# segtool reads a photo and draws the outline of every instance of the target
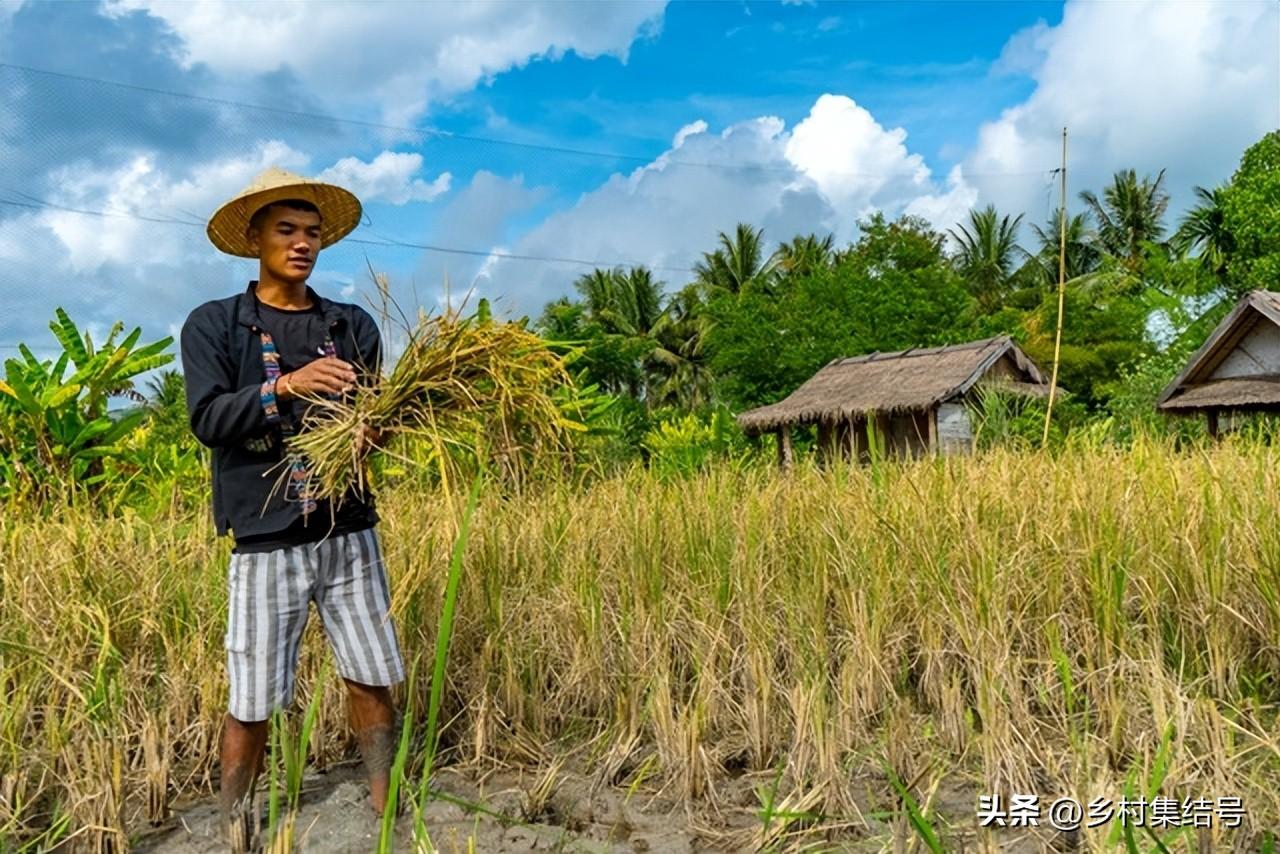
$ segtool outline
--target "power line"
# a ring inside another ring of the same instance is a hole
[[[0,198],[0,204],[36,209],[49,209],[89,216],[104,218],[122,218],[162,224],[178,224],[203,227],[203,223],[169,217],[154,217],[125,211],[98,211],[75,208],[54,203],[11,188],[0,187],[1,191],[15,194],[27,200],[26,202]]]
[[[345,242],[367,245],[403,247],[443,253],[480,257],[494,257],[500,259],[568,263],[590,266],[596,268],[633,267],[643,266],[653,270],[688,273],[696,273],[695,269],[688,267],[653,265],[630,261],[594,261],[569,257],[528,255],[496,251],[475,250],[418,243],[383,237],[380,241],[355,238],[349,238]]]
[[[429,136],[464,142],[617,161],[626,161],[646,165],[656,162],[655,157],[545,144],[525,142],[451,132],[433,128],[409,127],[311,112],[272,107],[179,91],[103,79],[0,62],[0,68],[83,83],[89,83],[132,91],[245,110],[254,110],[288,117],[337,123],[378,130]],[[663,157],[663,164],[726,171],[759,171],[790,175],[796,172],[795,168],[756,163],[724,164],[676,159]],[[894,178],[915,178],[918,173],[914,170],[910,172],[886,173],[833,171],[825,173],[831,177]],[[1051,169],[1021,172],[964,174],[964,178],[1024,177],[1049,174]],[[652,139],[651,144],[666,146],[664,142]]]
[[[563,256],[544,256],[444,246],[419,243],[378,235],[378,239],[350,237],[344,239],[343,243],[393,248],[408,248],[464,256],[540,262],[577,264],[594,268],[645,267],[657,271],[696,273],[695,268],[665,265],[652,265],[637,261],[619,260],[608,261],[583,259]],[[130,219],[163,224],[179,225],[203,229],[205,224],[173,218],[158,218],[123,212],[110,212],[80,209],[58,205],[21,193],[31,201],[18,201],[0,198],[0,204],[32,209],[51,209],[88,216]]]

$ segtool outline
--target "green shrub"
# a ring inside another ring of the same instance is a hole
[[[748,443],[731,412],[722,406],[703,413],[689,413],[661,420],[645,434],[641,444],[648,454],[650,468],[662,474],[689,474],[704,469],[712,460],[723,457],[740,457],[748,453]]]
[[[124,325],[115,323],[102,347],[95,349],[88,331],[82,333],[60,307],[50,328],[64,350],[56,360],[38,360],[26,345],[20,345],[21,358],[6,359],[4,380],[0,382],[0,413],[6,428],[0,436],[0,452],[9,460],[0,470],[0,495],[46,495],[65,493],[77,486],[97,487],[108,477],[102,460],[123,453],[119,444],[148,414],[143,408],[120,414],[107,412],[108,398],[124,394],[138,399],[131,378],[171,362],[174,356],[163,352],[173,341],[168,337],[140,347],[136,346],[142,330],[136,328],[118,344],[116,340]]]

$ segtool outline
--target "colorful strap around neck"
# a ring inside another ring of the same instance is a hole
[[[262,405],[269,423],[278,424],[286,439],[298,433],[297,418],[281,419],[275,388],[281,374],[278,351],[270,334],[264,328],[261,333],[261,346],[265,380],[261,388]],[[310,473],[308,464],[303,455],[294,451],[286,451],[289,461],[289,472],[284,499],[301,503],[304,516],[314,511],[318,505],[310,485]],[[336,358],[336,348],[330,334],[326,331],[323,347],[323,358]],[[330,399],[337,399],[339,395],[325,392],[324,396]]]

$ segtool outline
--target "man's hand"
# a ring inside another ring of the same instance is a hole
[[[352,365],[340,359],[327,357],[314,360],[298,370],[282,375],[277,382],[276,393],[278,399],[288,399],[306,393],[344,393],[353,387],[357,378]]]

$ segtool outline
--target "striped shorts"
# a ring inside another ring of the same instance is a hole
[[[365,685],[388,686],[404,680],[404,668],[392,619],[387,577],[375,531],[371,529],[330,537],[320,542],[283,548],[266,553],[232,554],[229,571],[229,617],[225,640],[230,688],[229,713],[240,722],[268,720],[274,708],[286,706],[292,701],[300,644],[313,600],[343,677]]]

